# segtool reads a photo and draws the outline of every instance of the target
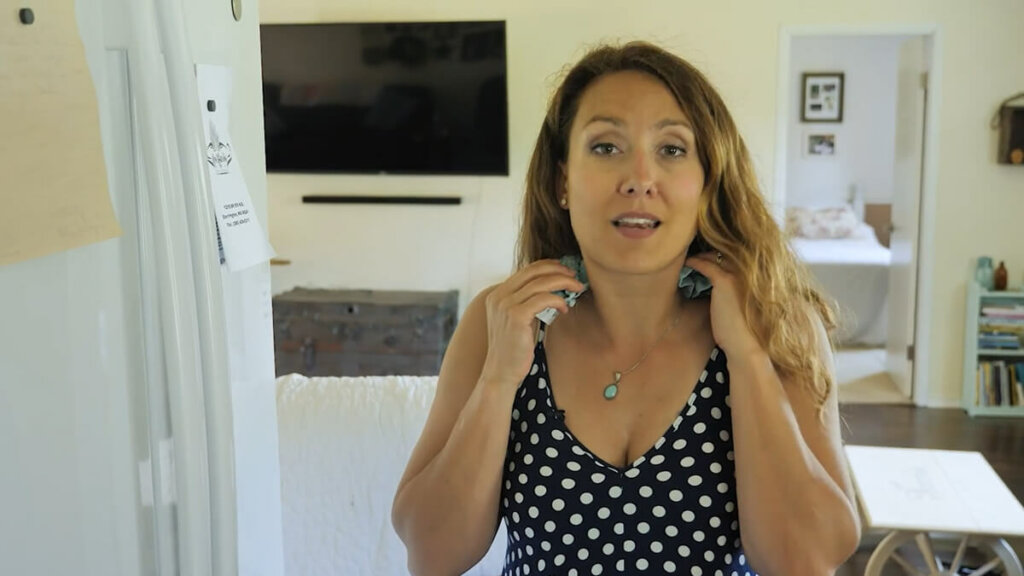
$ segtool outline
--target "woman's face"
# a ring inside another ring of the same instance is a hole
[[[703,188],[705,175],[695,148],[696,143],[692,125],[667,87],[654,77],[641,72],[625,71],[602,76],[591,84],[582,95],[570,133],[566,163],[562,167],[565,178],[563,193],[567,199],[573,231],[587,261],[607,269],[628,273],[647,273],[674,266],[676,271],[681,268],[687,248],[695,235],[699,197]]]

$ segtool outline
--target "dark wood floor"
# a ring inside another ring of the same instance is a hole
[[[1024,503],[1024,418],[971,418],[961,409],[931,409],[900,405],[844,405],[840,408],[843,419],[843,436],[845,444],[976,451],[981,452],[1017,498]],[[866,539],[860,551],[837,573],[841,576],[862,575],[874,543]],[[1024,551],[1024,539],[1011,542],[1020,557]]]

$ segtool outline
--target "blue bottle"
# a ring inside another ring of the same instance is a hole
[[[994,290],[994,271],[991,257],[979,257],[975,273],[975,280],[980,286],[986,290]]]

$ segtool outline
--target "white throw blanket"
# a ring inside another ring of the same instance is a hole
[[[309,378],[294,374],[277,379],[277,401],[282,485],[285,573],[289,576],[408,576],[406,549],[390,526],[391,504],[402,472],[424,425],[436,388],[436,377],[385,376],[381,377]],[[505,533],[503,525],[486,557],[466,575],[497,576],[501,571],[505,550]]]

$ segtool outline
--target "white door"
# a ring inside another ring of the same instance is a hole
[[[893,194],[890,243],[892,258],[889,281],[889,297],[886,370],[903,395],[910,399],[912,391],[913,369],[910,352],[914,342],[919,214],[926,96],[927,45],[925,37],[911,37],[904,41],[900,50],[898,77]]]

